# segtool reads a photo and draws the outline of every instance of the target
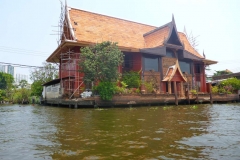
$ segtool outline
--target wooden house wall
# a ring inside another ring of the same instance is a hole
[[[165,76],[167,72],[169,67],[175,65],[177,59],[175,58],[166,57],[162,57],[162,64],[163,74],[163,78]]]

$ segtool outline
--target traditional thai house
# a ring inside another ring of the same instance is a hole
[[[59,63],[59,82],[61,85],[62,94],[66,94],[70,97],[79,97],[79,95],[82,91],[84,84],[82,80],[84,74],[78,71],[79,56],[81,47],[87,46],[105,41],[117,42],[120,50],[124,53],[124,64],[118,68],[120,72],[131,71],[141,71],[141,79],[146,81],[152,77],[156,78],[157,93],[164,94],[166,93],[171,94],[176,90],[179,95],[184,96],[187,86],[189,89],[196,88],[200,92],[207,92],[207,89],[205,75],[205,66],[218,63],[215,61],[207,59],[198,53],[190,44],[185,34],[177,31],[175,21],[173,16],[170,22],[159,27],[149,25],[90,12],[68,7],[66,7],[62,15],[63,15],[61,23],[62,24],[60,41],[59,45],[53,53],[47,58],[47,62]]]

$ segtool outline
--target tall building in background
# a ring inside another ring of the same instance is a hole
[[[28,83],[28,75],[18,74],[16,74],[15,77],[15,82],[18,83],[22,80],[26,80]]]
[[[7,68],[7,73],[12,75],[14,78],[14,67],[10,65],[8,65]]]
[[[4,65],[0,65],[0,72],[6,72],[6,66]]]

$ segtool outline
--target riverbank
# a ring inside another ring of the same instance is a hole
[[[110,101],[104,101],[98,96],[91,97],[87,98],[63,99],[60,98],[50,99],[42,101],[42,104],[52,105],[63,106],[69,106],[69,108],[95,107],[100,107],[105,106],[103,107],[125,106],[137,106],[141,105],[142,106],[159,105],[176,104],[174,105],[183,104],[188,104],[209,103],[213,103],[220,102],[224,103],[231,102],[238,102],[239,100],[239,95],[237,94],[199,94],[191,95],[188,97],[179,97],[174,94],[130,94],[128,95],[114,95],[112,100]]]

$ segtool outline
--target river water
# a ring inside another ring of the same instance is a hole
[[[66,160],[79,159],[91,160],[98,159],[135,159],[139,160],[176,159],[236,159],[240,159],[240,103],[234,104],[194,105],[184,106],[168,106],[121,108],[95,109],[75,109],[52,107],[24,105],[26,106],[12,105],[0,106],[0,159],[5,160],[24,159],[28,160],[39,159],[62,159]]]

